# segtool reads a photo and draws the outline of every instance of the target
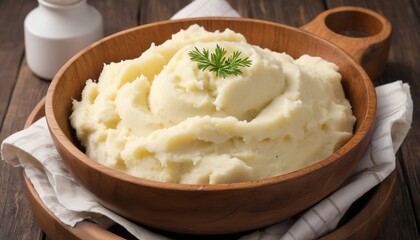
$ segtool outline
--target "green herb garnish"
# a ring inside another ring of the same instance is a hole
[[[203,48],[202,52],[196,47],[188,53],[191,60],[197,62],[198,69],[205,71],[208,67],[210,71],[216,72],[215,73],[218,78],[220,76],[224,78],[228,75],[232,74],[236,76],[242,73],[239,67],[249,67],[251,64],[251,60],[247,57],[243,59],[239,58],[241,53],[240,51],[234,51],[226,60],[226,56],[227,51],[216,44],[215,52],[210,54],[208,50]]]

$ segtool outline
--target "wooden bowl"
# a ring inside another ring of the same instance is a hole
[[[384,181],[357,200],[347,211],[338,224],[337,229],[328,233],[320,238],[322,240],[349,239],[374,239],[377,235],[385,223],[390,213],[395,198],[396,190],[396,174],[394,170]],[[27,195],[35,218],[42,229],[47,235],[49,239],[105,239],[109,240],[136,239],[121,226],[116,224],[106,229],[88,220],[78,223],[75,227],[71,227],[61,222],[43,203],[28,177],[23,171],[24,182],[27,189]],[[181,239],[185,240],[190,239],[237,239],[243,235],[242,233],[231,234],[227,235],[195,235],[175,234],[161,233],[176,239]],[[36,106],[28,117],[24,127],[27,128],[37,120],[45,115],[45,97]]]
[[[88,190],[96,196],[99,202],[111,210],[133,221],[150,227],[173,232],[193,234],[223,234],[251,230],[272,224],[294,215],[316,203],[339,187],[349,175],[365,150],[370,138],[376,110],[376,95],[370,79],[364,70],[350,55],[329,41],[303,30],[271,22],[253,19],[211,18],[201,18],[153,23],[126,30],[99,41],[79,53],[63,66],[52,81],[46,97],[46,117],[54,141],[59,153],[78,181]],[[134,177],[102,165],[90,159],[82,152],[69,121],[73,99],[79,99],[86,80],[98,78],[104,63],[136,58],[154,42],[160,44],[181,29],[185,29],[193,23],[197,23],[212,31],[228,28],[243,34],[250,43],[279,52],[286,52],[294,57],[307,54],[321,57],[337,64],[343,77],[342,83],[357,120],[354,131],[354,135],[344,146],[322,161],[294,172],[262,180],[229,184],[201,185],[192,185],[157,182]]]

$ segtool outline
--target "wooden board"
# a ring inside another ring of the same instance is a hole
[[[392,208],[392,212],[377,238],[382,240],[395,239],[419,239],[420,219],[420,157],[420,115],[418,110],[420,105],[420,90],[418,78],[420,71],[418,64],[420,57],[420,14],[420,2],[416,0],[406,0],[396,1],[390,0],[376,1],[354,0],[280,0],[228,0],[229,4],[244,17],[262,18],[297,27],[307,23],[324,10],[344,5],[363,6],[384,14],[390,21],[394,28],[392,39],[390,56],[384,74],[373,82],[377,85],[401,79],[410,84],[415,108],[412,127],[408,136],[397,156],[402,165],[397,165],[397,196]],[[22,128],[26,119],[36,103],[45,95],[48,83],[33,76],[28,69],[23,57],[23,17],[38,4],[33,0],[1,0],[0,5],[0,63],[0,92],[1,140]],[[0,160],[0,213],[0,239],[45,239],[33,216],[25,194],[21,169],[11,167]],[[192,0],[126,0],[122,1],[104,0],[88,0],[87,2],[97,8],[103,15],[106,35],[134,26],[159,19],[164,21]]]

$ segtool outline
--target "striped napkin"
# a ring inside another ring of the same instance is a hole
[[[241,237],[242,240],[296,239],[315,239],[335,229],[338,222],[351,204],[365,193],[385,179],[395,169],[395,154],[403,141],[411,125],[413,105],[408,85],[399,80],[376,88],[378,107],[376,123],[370,145],[357,168],[350,179],[337,191],[309,210],[297,220],[290,219]],[[105,208],[95,201],[94,197],[80,186],[67,169],[55,148],[49,133],[45,118],[42,118],[28,128],[10,136],[2,142],[1,149],[2,159],[11,165],[23,167],[26,173],[44,204],[52,212],[64,223],[70,226],[75,226],[78,222],[88,219],[96,222],[105,228],[115,223],[119,224],[136,237],[140,239],[169,239],[148,230],[129,221]],[[239,17],[238,13],[224,0],[196,0],[172,17],[176,18],[206,16],[224,16]]]

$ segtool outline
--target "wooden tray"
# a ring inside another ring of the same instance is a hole
[[[387,179],[356,201],[342,219],[337,229],[321,238],[325,240],[344,239],[373,239],[381,229],[389,215],[396,192],[396,175],[394,170]],[[50,239],[136,239],[121,227],[116,225],[108,229],[104,229],[94,223],[86,221],[79,223],[73,228],[64,224],[49,211],[42,202],[27,176],[23,174],[27,189],[27,193],[30,204],[35,217],[40,226]],[[160,233],[174,239],[236,239],[245,233],[234,234],[219,236],[189,236],[178,234],[162,233]],[[30,126],[35,121],[45,115],[44,107],[45,98],[37,104],[37,105],[29,116],[24,127]]]

